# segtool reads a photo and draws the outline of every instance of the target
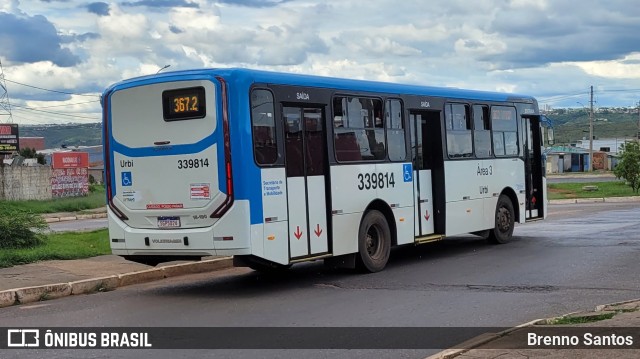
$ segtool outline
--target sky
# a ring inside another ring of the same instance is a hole
[[[635,0],[428,0],[333,0],[319,1],[297,0],[141,0],[115,1],[42,0],[0,0],[0,56],[14,124],[78,123],[99,122],[101,114],[99,96],[111,84],[128,78],[155,73],[168,64],[167,71],[214,67],[239,67],[359,79],[519,93],[537,97],[541,108],[589,107],[589,86],[594,88],[594,107],[635,107],[640,99],[640,8]],[[0,108],[0,121],[6,122],[8,117]]]

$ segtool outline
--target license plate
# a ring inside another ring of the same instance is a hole
[[[158,228],[177,228],[181,226],[180,219],[180,217],[158,217]]]

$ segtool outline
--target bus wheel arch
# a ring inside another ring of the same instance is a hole
[[[488,242],[496,244],[503,244],[508,242],[511,240],[517,219],[515,218],[519,218],[517,198],[512,190],[506,188],[500,195],[497,202],[494,217],[494,228],[490,229],[489,235],[487,239]]]
[[[397,241],[395,233],[395,225],[391,209],[381,201],[374,201],[367,209],[364,213],[360,223],[358,234],[358,264],[361,269],[367,272],[378,272],[384,269],[388,261],[390,254],[390,249]]]

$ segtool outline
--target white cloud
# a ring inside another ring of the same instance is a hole
[[[568,62],[567,64],[575,66],[580,68],[590,75],[603,78],[616,79],[640,79],[640,53],[633,53],[619,60],[603,61],[577,62]]]

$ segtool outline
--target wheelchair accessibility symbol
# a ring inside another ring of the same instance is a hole
[[[122,172],[121,176],[122,182],[122,186],[132,186],[132,176],[131,172]]]
[[[404,164],[403,167],[403,176],[404,182],[412,182],[412,164]]]

